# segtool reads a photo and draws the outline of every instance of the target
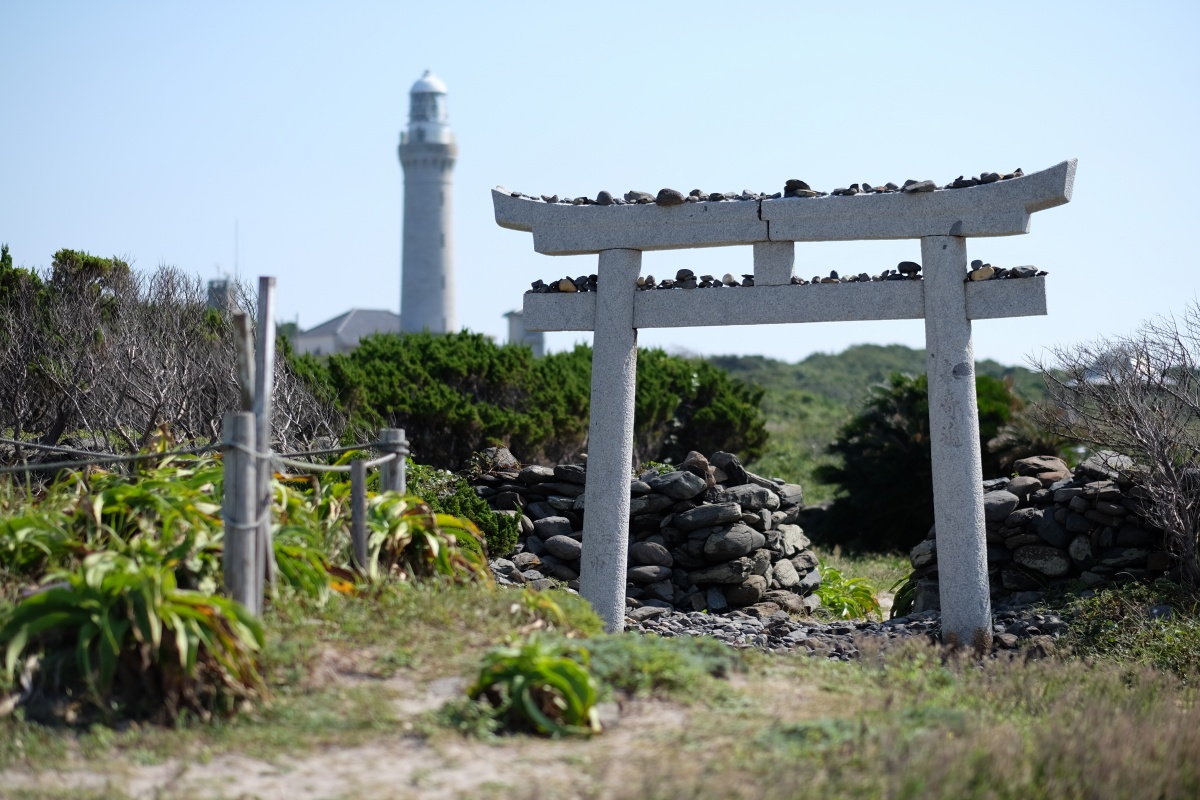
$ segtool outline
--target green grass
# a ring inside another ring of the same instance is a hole
[[[1063,612],[1072,622],[1070,644],[1077,655],[1083,658],[1113,660],[1130,665],[1149,666],[1172,672],[1193,681],[1200,676],[1200,591],[1192,590],[1161,580],[1151,585],[1131,583],[1103,589],[1086,598],[1067,598]],[[1160,615],[1151,614],[1151,609],[1159,610]],[[1169,613],[1160,613],[1169,608]]]

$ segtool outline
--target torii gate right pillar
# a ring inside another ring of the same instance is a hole
[[[935,521],[938,550],[942,632],[944,640],[987,650],[993,641],[982,490],[982,471],[971,325],[966,306],[967,240],[954,236],[928,236],[921,239],[924,280],[926,342]]]

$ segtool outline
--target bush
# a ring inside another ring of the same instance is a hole
[[[1124,664],[1139,664],[1173,672],[1191,682],[1200,681],[1200,594],[1193,588],[1159,580],[1153,584],[1129,583],[1096,591],[1092,596],[1073,599],[1067,606],[1066,615],[1070,620],[1070,643],[1075,653],[1084,657],[1109,659]]]
[[[464,331],[456,334],[386,334],[365,338],[354,351],[321,359],[310,356],[293,357],[294,371],[314,383],[315,395],[333,394],[356,430],[366,434],[384,426],[405,427],[418,459],[441,469],[459,469],[472,454],[490,446],[503,445],[529,463],[564,463],[585,451],[590,409],[591,349],[581,344],[570,351],[534,358],[528,347],[496,344],[485,336]],[[733,451],[752,461],[762,451],[767,435],[759,405],[762,393],[702,361],[670,356],[660,350],[640,351],[635,415],[635,458],[680,461],[690,449]]]
[[[64,441],[88,449],[129,452],[141,451],[164,432],[173,440],[206,443],[219,438],[222,413],[239,405],[234,371],[234,335],[229,316],[208,308],[206,291],[198,277],[164,265],[147,274],[133,272],[125,261],[64,249],[55,253],[49,271],[15,268],[6,247],[0,249],[0,386],[4,387],[4,402],[0,403],[0,429],[16,440],[34,438],[43,445]],[[282,358],[277,360],[274,401],[276,447],[306,443],[319,436],[339,436],[342,429],[332,408],[311,395]],[[234,306],[246,310],[253,302],[247,287],[235,287]],[[35,454],[31,461],[52,460],[44,454]]]
[[[714,639],[706,637],[685,637],[668,639],[631,633],[597,638],[590,642],[593,672],[605,686],[632,694],[645,695],[689,695],[704,694],[703,688],[711,678],[725,678],[739,666],[739,653]]]
[[[862,410],[842,430],[827,450],[842,459],[841,466],[825,465],[817,469],[819,480],[838,485],[840,496],[834,501],[820,535],[821,540],[868,550],[887,551],[910,548],[925,537],[933,523],[932,470],[927,381],[925,374],[915,378],[893,374],[886,386],[876,387]],[[1002,380],[976,374],[980,432],[985,474],[995,474],[997,465],[982,444],[992,439],[1021,403]]]
[[[105,717],[117,714],[172,722],[186,709],[205,717],[235,713],[240,703],[259,694],[263,688],[253,655],[263,646],[263,631],[259,622],[234,600],[177,588],[173,571],[158,565],[141,565],[129,558],[111,553],[96,553],[87,557],[76,571],[52,575],[40,591],[20,601],[0,619],[0,646],[5,647],[5,670],[10,680],[23,656],[30,652],[38,658],[33,679],[37,692],[51,704],[62,697],[81,697]]]
[[[428,504],[437,512],[465,518],[471,521],[482,532],[486,546],[486,553],[492,557],[503,557],[511,553],[518,540],[519,532],[519,519],[515,516],[494,512],[483,498],[479,497],[465,481],[457,479],[452,493],[427,499]]]

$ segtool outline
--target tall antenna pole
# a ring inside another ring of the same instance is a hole
[[[239,222],[237,217],[235,217],[235,241],[234,264],[234,280],[236,284],[239,277]]]

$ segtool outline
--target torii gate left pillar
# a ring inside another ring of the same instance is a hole
[[[628,550],[627,537],[630,503],[629,483],[632,466],[637,354],[637,330],[634,326],[634,296],[643,253],[632,249],[610,249],[599,252],[591,383],[593,398],[606,397],[604,402],[591,402],[588,448],[587,494],[596,501],[587,505],[587,532],[582,541],[580,591],[611,631],[623,628]]]

